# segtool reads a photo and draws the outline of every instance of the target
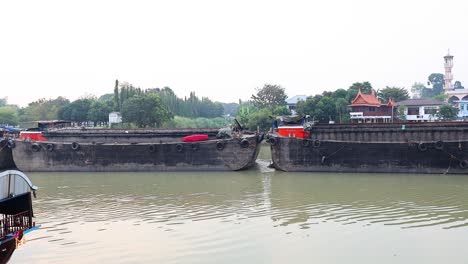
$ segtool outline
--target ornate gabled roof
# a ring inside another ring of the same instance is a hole
[[[382,104],[376,97],[374,92],[371,88],[371,94],[363,94],[361,91],[361,89],[359,89],[358,93],[354,100],[352,102],[350,106],[381,106]]]

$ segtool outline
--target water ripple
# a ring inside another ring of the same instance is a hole
[[[262,232],[264,224],[277,228],[293,227],[304,232],[314,226],[330,222],[345,226],[379,226],[383,228],[420,229],[428,228],[451,229],[468,227],[468,180],[464,177],[397,175],[376,175],[292,174],[260,170],[260,172],[230,173],[225,174],[213,173],[194,174],[184,173],[156,174],[152,173],[116,174],[112,177],[100,173],[78,175],[68,174],[48,174],[32,175],[33,182],[40,187],[39,197],[34,200],[35,221],[42,225],[43,235],[34,239],[43,240],[63,246],[86,247],[86,242],[74,239],[79,231],[76,226],[93,226],[92,230],[106,235],[109,230],[108,225],[128,221],[135,227],[149,225],[177,236],[178,232],[193,225],[203,225],[216,222],[228,228],[216,230],[209,225],[206,237],[188,237],[187,255],[209,254],[214,249],[237,250],[250,247],[244,238],[231,238],[229,232],[233,228],[246,234]],[[244,222],[258,226],[258,230],[242,230]],[[290,235],[296,231],[289,230]]]

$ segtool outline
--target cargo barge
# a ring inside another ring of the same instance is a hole
[[[468,174],[468,122],[428,122],[426,123],[392,123],[370,124],[319,124],[303,123],[303,125],[289,125],[276,127],[266,137],[271,146],[272,164],[276,169],[284,171],[353,172],[400,173],[431,173]]]
[[[15,163],[23,171],[104,171],[108,172],[117,171],[233,171],[246,169],[253,166],[259,151],[260,143],[263,139],[263,133],[258,133],[242,131],[230,131],[220,136],[219,129],[208,129],[198,130],[190,129],[168,130],[79,129],[66,128],[47,131],[30,131],[28,136],[22,136],[14,142],[12,150]]]

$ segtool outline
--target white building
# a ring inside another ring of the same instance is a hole
[[[296,113],[296,108],[298,101],[303,100],[301,101],[305,101],[307,98],[307,96],[305,95],[296,95],[296,96],[286,99],[287,106],[289,110],[290,110],[292,115],[295,115]]]
[[[440,106],[445,105],[445,103],[443,102],[431,99],[409,99],[402,101],[396,103],[397,107],[402,106],[404,107],[404,113],[407,121],[418,121],[423,122],[430,121],[434,121],[438,120],[437,114],[439,110]]]
[[[109,113],[109,125],[113,124],[114,123],[121,123],[122,121],[122,117],[120,113],[121,112],[113,112]]]

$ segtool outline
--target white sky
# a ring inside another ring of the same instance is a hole
[[[182,0],[160,1],[62,1],[0,1],[0,97],[8,96],[9,103],[24,105],[40,98],[54,98],[61,95],[73,100],[86,94],[100,95],[113,92],[115,78],[142,88],[170,86],[180,98],[194,90],[198,96],[207,96],[216,101],[228,102],[249,99],[256,89],[266,83],[281,84],[289,97],[299,94],[313,95],[323,91],[349,87],[355,81],[370,81],[374,87],[397,86],[409,89],[414,82],[426,82],[428,74],[435,72],[443,73],[443,57],[449,48],[454,58],[454,77],[468,87],[468,1],[436,0],[417,1],[403,0],[381,1],[376,0],[278,1],[268,0],[226,1]]]

